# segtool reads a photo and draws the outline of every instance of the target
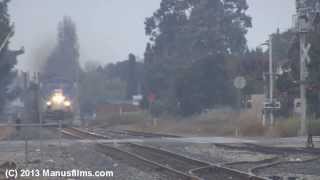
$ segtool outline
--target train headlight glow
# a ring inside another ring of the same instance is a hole
[[[53,104],[49,101],[47,101],[46,104],[47,106],[51,106]]]
[[[71,106],[71,102],[69,101],[64,101],[64,106],[68,107]]]
[[[51,99],[52,102],[56,104],[62,104],[65,100],[65,96],[62,95],[64,94],[56,93],[58,94],[54,94]]]

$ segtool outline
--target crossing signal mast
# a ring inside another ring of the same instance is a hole
[[[307,42],[306,38],[308,33],[312,32],[319,23],[320,17],[320,0],[296,0],[296,8],[297,14],[295,20],[295,31],[299,34],[300,48],[300,94],[301,104],[301,115],[300,134],[303,136],[307,135],[307,111],[306,90],[306,81],[308,76],[307,63],[310,63],[309,51],[311,47],[311,44]]]

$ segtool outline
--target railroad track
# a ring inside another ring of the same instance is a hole
[[[138,168],[143,169],[146,171],[155,171],[159,173],[159,172],[167,178],[164,179],[181,180],[198,180],[198,178],[191,175],[174,169],[166,165],[158,163],[158,162],[151,160],[147,159],[144,157],[122,149],[108,145],[104,144],[97,144],[97,150],[100,152],[113,158]]]
[[[260,174],[269,174],[264,172],[269,170],[273,173],[268,173],[273,175],[272,176],[268,175],[264,175],[269,177],[269,179],[274,180],[281,179],[285,178],[295,180],[301,179],[308,180],[308,179],[302,176],[310,175],[317,176],[318,180],[320,176],[319,168],[317,168],[320,162],[320,156],[313,158],[305,160],[295,161],[278,161],[276,162],[255,167],[251,169],[250,170],[251,173]],[[291,174],[285,177],[281,174]],[[297,174],[295,175],[291,175],[293,174]],[[312,169],[311,171],[309,170]]]
[[[202,161],[171,152],[166,150],[132,143],[123,143],[116,147],[112,147],[104,144],[99,147],[105,148],[103,152],[111,156],[109,148],[115,149],[119,152],[127,152],[124,154],[130,154],[146,162],[145,160],[153,164],[157,164],[179,173],[179,174],[188,175],[190,179],[197,179],[202,180],[206,179],[211,180],[226,180],[230,179],[235,180],[263,180],[264,178],[259,177],[243,172],[215,165],[211,163]]]
[[[166,134],[156,133],[142,132],[138,131],[126,130],[110,130],[106,132],[105,133],[112,137],[121,138],[125,137],[126,138],[131,137],[138,138],[142,137],[143,138],[176,138],[180,136]]]
[[[253,168],[265,165],[270,164],[281,161],[281,158],[276,156],[271,158],[258,161],[242,161],[227,163],[223,164],[223,166],[228,167],[232,169],[235,169],[246,172],[252,172],[251,169],[253,169]]]
[[[156,133],[142,132],[126,130],[111,130],[104,133],[105,135],[95,133],[85,130],[78,128],[71,127],[67,127],[62,129],[62,133],[70,137],[86,139],[113,139],[133,137],[153,138],[170,137],[179,137],[179,136],[163,134]]]
[[[125,162],[134,166],[143,166],[143,169],[150,168],[155,171],[160,172],[167,175],[169,179],[180,180],[190,179],[195,180],[226,180],[230,179],[235,180],[264,180],[264,178],[252,175],[252,174],[235,170],[225,167],[218,166],[207,162],[201,161],[165,150],[143,145],[136,144],[132,143],[121,143],[113,146],[108,144],[96,143],[97,150],[109,156],[119,160],[125,161]],[[72,129],[72,131],[69,135],[75,134],[75,138],[104,138],[96,134],[92,137],[92,133],[81,130],[77,132],[80,129]]]
[[[280,155],[293,154],[301,154],[303,153],[308,154],[319,155],[320,153],[320,149],[318,148],[312,148],[314,149],[307,148],[303,148],[285,147],[273,147],[260,145],[248,143],[244,143],[240,145],[216,144],[217,147],[220,147],[228,149],[234,149],[250,151],[254,152],[258,152],[266,154],[276,154]]]
[[[158,133],[142,132],[129,130],[125,130],[124,132],[129,135],[132,136],[137,136],[149,138],[148,137],[152,138],[155,137],[160,137],[175,138],[180,137],[181,136],[166,134]]]
[[[63,128],[61,131],[63,134],[69,137],[71,137],[81,139],[110,139],[110,137],[104,135],[100,135],[99,133],[99,135],[91,132],[80,129],[79,128],[67,127],[68,128]]]
[[[250,173],[266,177],[272,180],[276,180],[289,179],[295,180],[302,179],[306,180],[310,179],[306,176],[315,176],[310,178],[311,180],[320,179],[320,168],[317,168],[320,161],[320,150],[316,148],[315,149],[303,148],[281,147],[272,147],[253,144],[245,144],[239,145],[228,145],[224,144],[216,145],[225,148],[243,150],[268,154],[273,154],[278,156],[273,158],[261,161],[251,162],[237,162],[224,164],[224,166],[241,170],[246,171]],[[313,156],[304,160],[298,157],[302,157],[307,154]],[[292,155],[297,157],[295,159],[288,158]]]

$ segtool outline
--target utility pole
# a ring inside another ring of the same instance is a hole
[[[273,39],[272,35],[270,35],[269,42],[269,84],[269,100],[272,105],[274,101],[273,98],[274,81],[273,64],[273,45],[272,41]],[[273,108],[271,108],[269,112],[270,118],[270,125],[273,126],[274,124],[274,119]]]
[[[40,124],[39,129],[39,137],[40,145],[39,143],[40,157],[40,163],[44,162],[43,161],[43,133],[42,135],[43,127],[43,121],[41,111],[42,113],[41,103],[41,99],[40,82],[40,73],[34,73],[34,82],[33,82],[35,86],[35,99],[36,115],[37,123],[39,123]]]
[[[311,6],[313,5],[308,5],[306,0],[296,0],[296,7],[297,15],[296,30],[299,36],[300,52],[300,114],[301,118],[300,125],[300,135],[304,137],[307,133],[307,111],[306,88],[306,82],[308,74],[306,64],[310,61],[309,52],[311,45],[306,43],[307,34],[312,31],[312,29],[314,26],[314,18],[318,10],[317,9],[319,5],[319,2],[316,3],[315,7]]]
[[[306,126],[307,122],[307,112],[306,93],[306,76],[307,72],[306,61],[304,53],[304,49],[306,45],[306,35],[308,35],[304,32],[300,32],[299,34],[300,42],[300,105],[301,103],[300,108],[301,118],[300,125],[301,127],[300,132],[302,136],[305,136],[307,132]]]
[[[300,135],[304,136],[307,135],[307,111],[306,88],[306,82],[308,75],[308,70],[306,65],[310,62],[309,52],[311,45],[307,41],[307,37],[308,33],[312,32],[319,23],[320,13],[320,0],[314,2],[305,0],[296,0],[296,9],[297,13],[296,26],[296,30],[299,35],[300,47],[300,102],[301,106],[300,107],[301,122],[300,127]]]
[[[269,74],[268,72],[269,78],[269,84],[268,89],[266,86],[265,89],[266,94],[265,92],[266,99],[264,103],[264,109],[263,124],[264,126],[268,125],[271,127],[273,127],[275,123],[274,116],[274,111],[280,109],[280,102],[276,99],[274,97],[274,81],[275,75],[273,65],[273,37],[272,33],[269,37],[268,44],[267,42],[262,44],[261,45],[261,46],[264,45],[268,46],[269,50]],[[266,75],[264,73],[264,79],[266,79]]]

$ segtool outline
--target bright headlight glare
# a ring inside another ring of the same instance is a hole
[[[48,106],[50,106],[52,103],[49,101],[47,101],[46,104]]]
[[[68,107],[71,106],[71,102],[69,101],[64,101],[64,105]]]
[[[51,99],[53,103],[58,104],[60,104],[64,102],[65,98],[62,94],[54,94]]]

